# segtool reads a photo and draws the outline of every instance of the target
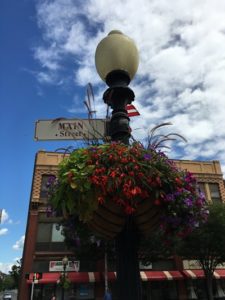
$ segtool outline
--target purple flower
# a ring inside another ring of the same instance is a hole
[[[184,203],[189,207],[191,207],[193,205],[193,201],[189,198],[188,198],[184,200]]]
[[[52,176],[49,177],[47,182],[46,185],[47,188],[51,186],[56,183],[56,177],[52,175]]]
[[[97,247],[100,247],[101,243],[101,240],[98,240],[96,241]]]
[[[165,198],[164,199],[165,202],[171,202],[175,200],[174,195],[175,194],[167,194]]]
[[[80,238],[77,236],[74,241],[76,246],[79,247],[80,247],[81,243]]]
[[[90,241],[93,245],[94,244],[96,240],[95,237],[96,236],[92,236],[90,237]]]
[[[46,209],[46,213],[47,217],[49,217],[53,216],[54,212],[53,214],[53,210],[52,206],[48,205]]]
[[[151,155],[146,153],[145,155],[144,153],[144,159],[146,160],[150,160],[151,159]]]

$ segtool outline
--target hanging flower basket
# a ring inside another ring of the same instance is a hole
[[[92,230],[100,236],[109,239],[113,238],[123,229],[126,215],[133,215],[140,231],[145,235],[150,234],[152,230],[160,226],[166,234],[175,233],[183,236],[207,218],[207,213],[204,196],[198,191],[195,180],[190,173],[178,170],[165,154],[154,149],[145,149],[138,143],[128,146],[118,143],[112,143],[83,149],[76,150],[59,165],[58,181],[52,185],[51,201],[54,208],[72,215],[77,215],[82,222],[87,223]]]

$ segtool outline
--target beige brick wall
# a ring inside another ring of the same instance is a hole
[[[175,164],[180,168],[184,170],[186,169],[191,172],[196,174],[215,174],[223,176],[222,175],[222,173],[219,161],[200,161],[182,160],[174,160]]]
[[[194,174],[196,178],[199,182],[208,183],[217,183],[219,186],[221,198],[224,203],[225,201],[225,188],[223,179],[223,175],[221,169],[221,167],[219,161],[197,161],[183,160],[177,161],[179,160],[174,160],[178,168],[185,170],[187,170]]]
[[[44,175],[57,175],[57,171],[58,165],[63,159],[65,156],[65,154],[52,152],[47,152],[41,151],[37,153],[36,159],[36,163],[34,173],[34,177],[32,195],[32,202],[39,202],[41,185],[42,177]]]

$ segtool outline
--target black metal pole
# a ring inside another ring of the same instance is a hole
[[[139,233],[132,215],[131,216],[127,216],[124,228],[120,234],[116,238],[117,269],[117,276],[118,298],[120,300],[142,300],[140,273],[139,270],[138,247],[139,243]],[[112,141],[120,141],[125,144],[129,144],[130,133],[129,118],[126,109],[126,105],[131,103],[134,99],[134,93],[128,86],[130,80],[128,74],[122,71],[114,71],[107,76],[106,81],[109,87],[104,94],[103,98],[106,103],[112,107],[112,117],[109,126],[109,134],[111,137]]]
[[[64,300],[64,287],[62,287],[62,298],[60,299]]]
[[[62,292],[62,298],[60,299],[64,300],[64,292],[65,292],[64,288],[65,278],[65,273],[66,267],[67,266],[63,265],[63,279]]]

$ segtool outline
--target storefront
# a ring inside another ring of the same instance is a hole
[[[179,285],[181,281],[186,288],[187,295],[187,299],[191,299],[206,300],[205,278],[203,270],[184,270],[182,271],[141,271],[140,274],[142,282],[143,292],[143,300],[151,300],[155,299],[160,300],[179,300]],[[103,272],[68,272],[68,278],[71,283],[69,289],[65,290],[65,299],[70,300],[93,300],[97,298],[96,293],[100,285],[102,293],[103,298],[105,275]],[[49,300],[54,294],[57,299],[61,299],[62,292],[62,288],[59,284],[59,279],[62,272],[50,272],[48,273],[43,273],[41,279],[33,283],[33,274],[31,273],[27,282],[30,286],[30,293],[33,284],[34,287],[33,300]],[[221,270],[216,270],[214,273],[214,278],[213,287],[214,299],[225,300],[225,269]],[[109,287],[113,300],[118,300],[116,296],[116,272],[108,272],[107,277]]]
[[[207,299],[205,284],[205,278],[203,270],[199,269],[193,269],[187,270],[182,271],[185,277],[188,294],[188,299],[192,299],[205,300]],[[214,299],[223,300],[225,300],[225,269],[217,269],[214,273],[213,287],[213,291]]]
[[[141,271],[140,273],[142,284],[143,300],[155,300],[153,299],[162,300],[179,300],[178,289],[178,281],[185,279],[182,274],[178,271]],[[116,297],[116,272],[109,272],[108,274],[109,286],[113,296],[113,300],[118,300]]]
[[[97,282],[100,282],[100,272],[68,272],[67,274],[70,282],[70,287],[64,291],[65,299],[72,300],[95,300],[95,286]],[[30,293],[33,285],[34,286],[33,291],[33,300],[49,300],[54,294],[56,297],[56,299],[61,299],[62,292],[62,288],[59,283],[59,279],[62,273],[58,272],[54,272],[52,273],[43,273],[41,279],[37,281],[33,282],[33,273],[30,274],[27,282],[30,286]]]

